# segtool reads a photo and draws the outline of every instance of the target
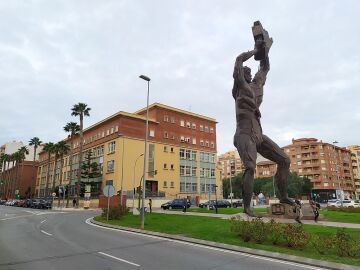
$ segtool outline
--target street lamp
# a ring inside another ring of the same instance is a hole
[[[133,214],[135,210],[135,203],[134,205],[135,195],[135,170],[138,159],[142,156],[144,156],[143,152],[142,154],[137,157],[134,165],[133,181],[133,199],[132,197],[133,203]]]
[[[148,130],[148,119],[149,99],[149,86],[150,78],[144,75],[141,75],[138,77],[146,81],[147,81],[147,99],[146,118],[146,124],[145,137],[144,156],[143,179],[143,187],[142,200],[141,219],[141,229],[144,229],[144,218],[145,220],[144,211],[145,192],[146,182],[146,164],[147,150]]]

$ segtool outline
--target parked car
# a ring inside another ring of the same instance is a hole
[[[0,200],[0,205],[6,205],[4,204],[8,201],[4,200]]]
[[[15,206],[22,207],[23,207],[25,202],[25,200],[18,200],[17,205]]]
[[[201,208],[208,208],[208,205],[211,209],[212,205],[216,204],[215,203],[215,200],[211,200],[203,203],[200,203],[199,206]]]
[[[334,199],[332,200],[328,200],[327,206],[341,206],[341,204],[340,200]]]
[[[243,201],[241,198],[240,200],[234,201],[232,203],[232,207],[237,208],[238,207],[242,207],[243,205]]]
[[[185,200],[183,199],[174,199],[174,200],[167,202],[161,205],[161,207],[163,210],[170,209],[168,210],[175,209],[181,209],[185,206],[184,205]],[[190,206],[190,202],[187,202],[186,205],[187,208],[191,207]]]
[[[354,203],[354,207],[360,207],[360,200],[355,200]]]
[[[350,206],[355,207],[355,202],[352,200],[343,200],[343,207],[349,207]]]
[[[217,208],[229,208],[231,207],[231,203],[226,200],[217,200],[217,202],[215,202],[213,206],[215,207],[217,204]]]

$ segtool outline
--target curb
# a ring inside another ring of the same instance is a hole
[[[137,229],[115,225],[107,224],[100,222],[96,221],[91,217],[90,222],[97,225],[114,229],[121,231],[135,232],[136,233],[165,238],[173,240],[177,240],[189,243],[198,244],[210,247],[218,248],[226,250],[244,253],[250,255],[265,257],[273,259],[281,260],[299,264],[306,265],[328,269],[337,270],[360,270],[360,267],[353,265],[349,265],[343,264],[324,261],[291,255],[281,253],[259,250],[243,247],[204,240],[187,237],[156,232],[144,230]]]

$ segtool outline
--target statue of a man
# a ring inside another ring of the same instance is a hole
[[[261,114],[259,108],[262,102],[263,96],[263,87],[265,83],[267,74],[270,68],[269,60],[267,50],[264,56],[260,61],[260,68],[252,80],[251,69],[242,64],[263,49],[266,41],[262,40],[256,40],[255,46],[254,50],[242,53],[236,59],[233,75],[234,83],[232,94],[235,100],[237,129],[234,138],[234,144],[237,149],[245,167],[245,171],[243,177],[243,198],[244,212],[251,216],[256,216],[251,209],[251,201],[253,193],[254,175],[256,164],[257,152],[266,158],[277,164],[277,171],[275,176],[276,182],[280,195],[280,203],[284,203],[293,205],[293,201],[289,199],[287,191],[290,159],[279,146],[268,137],[262,133],[260,121]]]

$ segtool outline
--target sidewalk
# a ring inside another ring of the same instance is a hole
[[[206,213],[188,212],[184,213],[180,211],[173,211],[158,209],[153,209],[153,211],[151,212],[165,214],[183,215],[200,216],[213,217],[225,219],[229,219],[233,217],[241,217],[242,219],[246,219],[251,218],[246,215],[247,214],[242,213],[234,214],[234,215]],[[360,229],[360,224],[350,223],[331,222],[329,221],[318,221],[316,224],[314,221],[310,220],[302,220],[302,223],[305,224],[315,225],[322,226],[336,227],[347,228],[351,228]],[[293,219],[285,219],[273,218],[276,222],[281,223],[298,223]],[[264,217],[262,218],[264,222],[269,222],[272,218]]]
[[[63,207],[65,208],[59,207],[52,207],[51,211],[52,210],[57,211],[99,211],[102,209],[98,208],[94,208],[84,209],[83,207],[75,208],[71,207],[67,208]]]

